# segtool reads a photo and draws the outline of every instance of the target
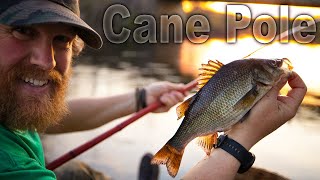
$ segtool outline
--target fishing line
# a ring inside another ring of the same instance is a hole
[[[293,28],[292,28],[279,34],[275,37],[275,39],[279,39],[279,41],[281,41],[285,39],[285,38],[289,38],[289,36],[295,34],[293,33],[297,33],[304,29],[308,28],[310,26],[306,26],[300,27],[302,26],[298,26]],[[255,53],[261,50],[266,47],[273,45],[275,42],[275,41],[271,43],[269,43],[255,50],[251,53],[244,57],[242,58],[245,59],[249,57]],[[304,21],[308,23],[308,24],[311,23],[310,27],[311,26],[318,24],[316,23],[318,22],[310,21]],[[278,42],[277,40],[276,42]]]

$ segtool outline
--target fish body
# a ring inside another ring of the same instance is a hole
[[[180,126],[175,134],[157,154],[153,158],[152,163],[159,164],[166,164],[169,174],[174,177],[178,171],[184,150],[188,143],[197,137],[206,137],[202,145],[208,154],[209,154],[213,144],[212,135],[220,131],[224,131],[228,129],[233,125],[242,119],[259,100],[279,81],[282,76],[288,76],[291,72],[286,68],[282,67],[284,59],[273,60],[261,59],[247,59],[245,60],[237,60],[225,65],[216,63],[216,67],[217,71],[205,84],[196,94],[187,101],[188,106],[183,113],[185,116]],[[207,77],[208,71],[202,75]]]

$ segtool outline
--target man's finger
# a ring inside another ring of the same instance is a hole
[[[291,106],[297,108],[299,107],[307,91],[307,88],[300,76],[296,73],[294,71],[288,81],[289,84],[292,89],[288,92],[287,96],[282,97],[278,97],[278,100],[282,101],[282,102]]]
[[[160,101],[166,106],[171,106],[171,104],[174,104],[173,100],[171,99],[169,94],[167,93],[165,94],[164,95],[160,97]]]
[[[178,102],[182,102],[184,100],[185,96],[184,97],[183,93],[176,91],[174,91],[170,93],[175,97],[175,98],[177,101]]]
[[[300,104],[302,101],[307,91],[307,88],[304,82],[301,78],[297,73],[293,72],[291,77],[289,78],[288,82],[290,86],[292,89],[288,92],[287,96],[290,97],[296,101],[296,103]]]
[[[168,88],[171,92],[171,90],[175,90],[182,91],[184,89],[185,85],[181,83],[180,84],[170,83],[172,82],[167,82]]]
[[[306,93],[307,89],[307,88],[303,81],[297,73],[293,72],[288,82],[290,86],[292,89],[288,92],[287,96],[278,96],[278,98],[277,99],[287,105],[296,109],[299,107]]]

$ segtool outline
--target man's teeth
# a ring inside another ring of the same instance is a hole
[[[30,78],[27,77],[27,78],[22,79],[25,81],[23,82],[30,83],[31,85],[38,86],[42,86],[48,83],[48,80],[41,80]]]

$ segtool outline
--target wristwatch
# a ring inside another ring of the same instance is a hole
[[[240,144],[234,140],[230,138],[226,135],[220,135],[218,139],[218,141],[215,147],[216,148],[220,148],[227,152],[236,158],[240,163],[241,164],[239,169],[238,172],[239,173],[243,173],[250,169],[253,164],[254,164],[255,158],[254,154],[253,154],[248,151]]]

